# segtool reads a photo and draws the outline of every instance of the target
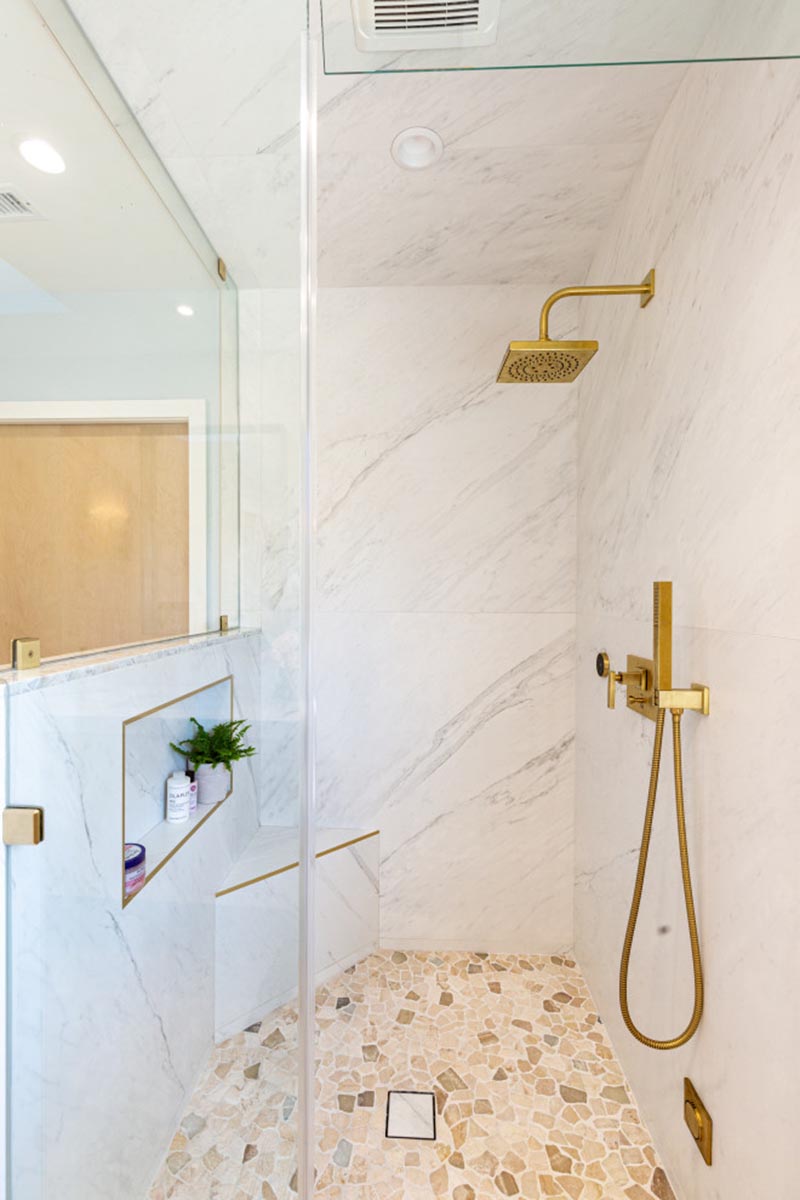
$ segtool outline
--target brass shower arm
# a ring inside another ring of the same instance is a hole
[[[655,269],[651,269],[643,282],[637,285],[614,285],[576,286],[559,289],[546,300],[542,308],[540,318],[540,340],[544,341],[549,340],[548,325],[550,312],[555,303],[567,297],[603,296],[620,295],[641,295],[640,307],[645,307],[655,295]]]

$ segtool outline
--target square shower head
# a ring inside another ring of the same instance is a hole
[[[511,342],[497,378],[497,383],[564,383],[573,381],[598,350],[597,341],[553,341],[548,339],[537,341],[519,341]]]

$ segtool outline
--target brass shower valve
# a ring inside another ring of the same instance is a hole
[[[626,688],[634,688],[644,692],[648,690],[647,670],[643,668],[634,670],[616,671],[612,668],[608,654],[601,651],[597,656],[596,663],[597,674],[602,678],[608,678],[607,703],[609,708],[614,709],[616,705],[616,685],[619,684]]]

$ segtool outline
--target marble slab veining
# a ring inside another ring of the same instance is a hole
[[[213,1043],[214,889],[257,826],[256,759],[237,764],[234,794],[123,911],[121,904],[121,724],[130,713],[145,710],[207,679],[235,675],[237,715],[250,717],[257,709],[259,690],[258,638],[219,639],[103,669],[12,694],[9,698],[9,802],[41,801],[46,811],[46,838],[35,850],[20,846],[9,854],[10,881],[12,1094],[14,1102],[13,1189],[21,1196],[61,1195],[68,1200],[140,1200],[195,1078]]]
[[[332,823],[346,811],[352,824],[376,823],[381,829],[382,939],[388,945],[480,946],[489,949],[550,945],[571,937],[573,676],[573,620],[572,616],[392,614],[326,614],[319,619],[318,817]]]
[[[800,668],[797,594],[800,577],[800,426],[796,278],[800,241],[796,216],[800,199],[800,81],[796,62],[699,65],[688,73],[592,267],[591,279],[626,277],[652,262],[658,270],[658,295],[645,312],[593,308],[592,321],[602,349],[579,384],[579,582],[578,671],[587,680],[596,650],[606,647],[616,663],[628,652],[648,653],[652,579],[673,579],[675,587],[675,679],[711,685],[711,716],[683,718],[688,829],[706,974],[706,1010],[696,1038],[674,1054],[656,1056],[630,1039],[618,1014],[615,977],[634,876],[653,730],[624,711],[606,711],[601,686],[579,688],[577,745],[576,944],[582,965],[677,1190],[684,1200],[748,1200],[755,1195],[790,1196],[796,1189],[796,1125],[800,1088],[785,1056],[795,1037],[798,966],[794,948],[800,935],[796,856],[800,833],[794,800]],[[691,1008],[691,978],[676,849],[671,778],[665,762],[642,914],[632,962],[631,1001],[637,1021],[656,1036],[669,1036],[685,1023]],[[690,1075],[715,1119],[714,1165],[709,1171],[685,1133],[681,1108],[683,1075]]]

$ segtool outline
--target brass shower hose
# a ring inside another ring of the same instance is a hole
[[[689,863],[685,816],[681,746],[681,724],[682,710],[672,709],[673,752],[677,826],[683,889],[691,949],[694,983],[694,1005],[691,1018],[685,1030],[676,1037],[666,1040],[654,1039],[640,1032],[632,1020],[628,1004],[628,980],[631,951],[639,912],[645,876],[656,800],[666,710],[660,709],[657,715],[655,738],[643,833],[639,855],[636,878],[620,963],[619,994],[621,1011],[628,1030],[638,1041],[653,1049],[670,1050],[682,1046],[692,1038],[698,1027],[703,1013],[704,993],[702,964]]]

